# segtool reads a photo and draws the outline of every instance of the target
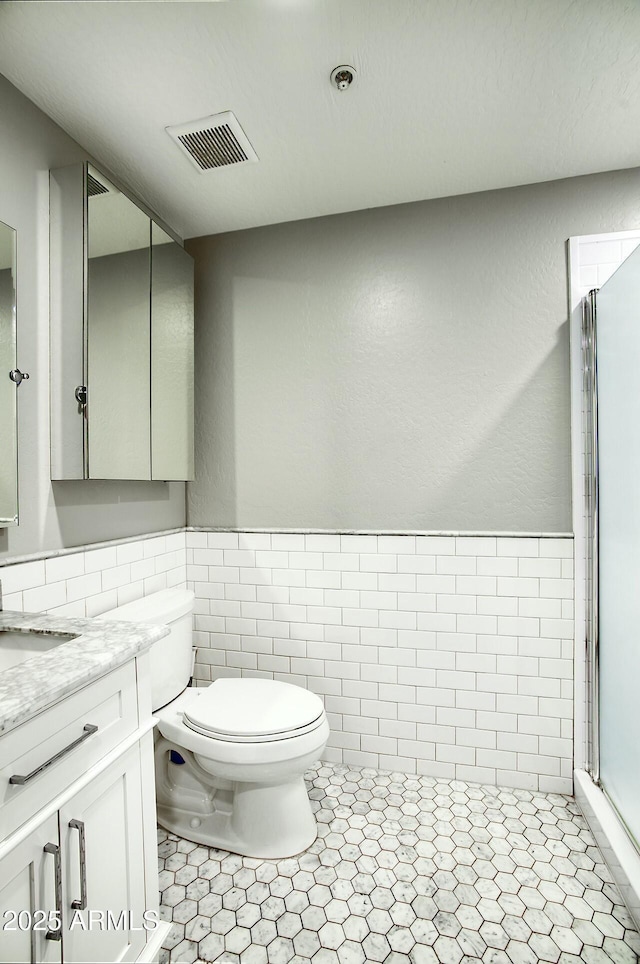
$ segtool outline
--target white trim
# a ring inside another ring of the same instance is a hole
[[[0,569],[7,566],[53,558],[140,541],[193,531],[216,532],[319,534],[367,535],[432,536],[506,538],[539,538],[552,539],[573,538],[573,532],[528,532],[506,531],[437,530],[329,529],[299,528],[262,528],[219,526],[181,526],[174,528],[144,533],[70,547],[45,550],[40,552],[0,558]]]
[[[640,229],[612,232],[588,235],[578,236],[569,239],[570,244],[574,242],[578,244],[585,243],[601,242],[627,240],[634,240],[640,238]]]
[[[237,526],[186,526],[186,532],[213,532],[299,534],[359,535],[454,537],[462,537],[560,539],[573,538],[573,532],[529,532],[507,531],[444,530],[352,529],[344,528],[334,529],[277,527],[261,528]]]
[[[129,543],[164,537],[170,535],[183,533],[188,530],[183,526],[150,532],[87,544],[83,544],[73,547],[52,549],[39,552],[9,557],[0,558],[0,568],[23,563],[64,556],[77,553],[117,546]]]
[[[587,766],[586,754],[587,746],[586,694],[585,603],[586,553],[584,467],[583,442],[583,389],[581,288],[579,281],[580,260],[579,255],[580,244],[584,238],[569,238],[568,247],[570,331],[570,372],[572,500],[572,523],[574,534],[574,765],[578,770]],[[592,240],[600,236],[588,236]]]
[[[158,964],[163,942],[168,936],[172,926],[171,922],[159,921],[157,925],[151,933],[143,951],[137,959],[136,964]]]
[[[605,795],[593,782],[587,773],[581,769],[574,771],[574,784],[576,800],[592,832],[605,861],[621,893],[623,899],[636,925],[640,930],[640,855],[614,809]]]

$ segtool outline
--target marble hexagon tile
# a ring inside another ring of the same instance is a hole
[[[569,797],[487,787],[322,763],[306,774],[319,829],[317,841],[302,856],[279,861],[252,860],[198,845],[159,831],[161,916],[174,924],[161,955],[162,962],[216,962],[220,964],[399,964],[536,964],[541,961],[557,964],[636,964],[640,959],[640,939],[576,803]]]

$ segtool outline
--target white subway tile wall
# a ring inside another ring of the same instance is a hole
[[[552,792],[572,792],[573,744],[573,542],[572,538],[359,535],[187,531],[187,585],[195,591],[196,682],[203,685],[221,676],[259,676],[297,683],[323,696],[333,733],[325,758],[334,762]]]
[[[573,540],[569,538],[398,536],[188,531],[155,536],[0,567],[5,609],[92,616],[164,588],[186,584],[195,591],[196,682],[203,685],[220,676],[259,676],[297,683],[323,695],[333,734],[325,756],[329,761],[553,792],[571,792],[573,757]]]
[[[104,547],[87,548],[39,560],[0,566],[0,582],[3,587],[3,609],[30,612],[46,612],[72,616],[95,616],[143,596],[166,588],[186,585],[186,533],[182,532],[151,536]]]

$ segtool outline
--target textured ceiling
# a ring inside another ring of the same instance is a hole
[[[226,2],[7,2],[0,4],[0,65],[4,75],[136,192],[182,235],[188,237],[314,216],[640,165],[640,3],[636,0],[230,0]],[[164,127],[233,109],[258,154],[260,162],[199,174],[167,135]],[[329,86],[330,69],[341,63],[353,64],[358,73],[356,85],[343,94]]]

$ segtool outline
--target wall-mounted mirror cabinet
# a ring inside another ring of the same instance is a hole
[[[147,216],[133,201],[92,165],[82,164],[50,172],[51,236],[51,341],[52,479],[187,480],[193,478],[193,261],[186,251]]]
[[[19,383],[15,380],[16,358],[16,231],[0,221],[0,454],[0,528],[18,524],[17,457],[17,407],[16,390]]]

